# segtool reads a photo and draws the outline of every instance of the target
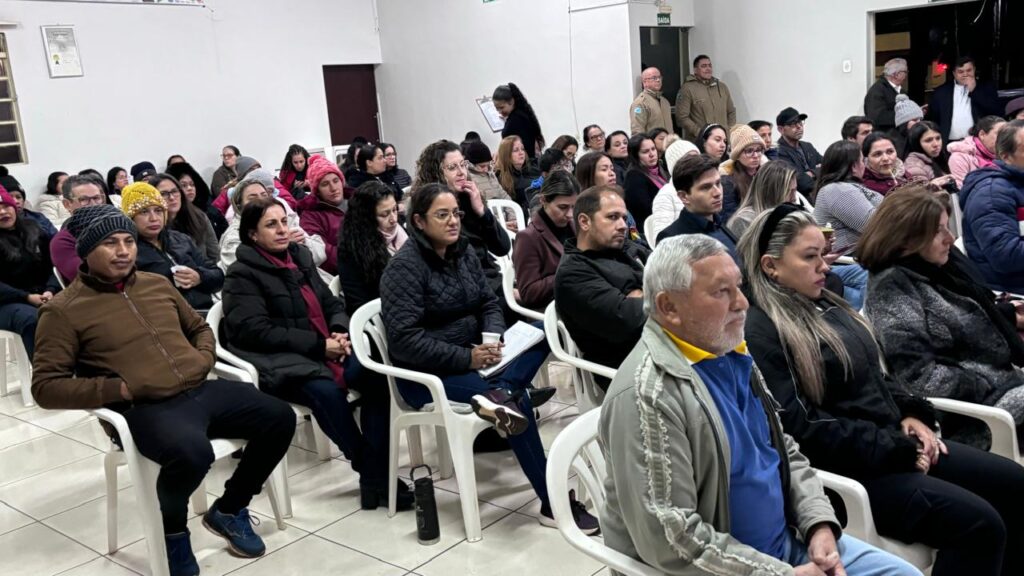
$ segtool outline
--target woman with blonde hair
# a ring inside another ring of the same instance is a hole
[[[495,169],[498,180],[504,190],[527,211],[526,191],[531,185],[533,181],[542,174],[529,162],[526,150],[519,136],[508,136],[500,142],[495,160]]]
[[[1012,575],[1024,573],[1019,549],[1024,542],[1024,469],[1015,462],[938,436],[934,407],[924,398],[907,391],[904,381],[884,369],[881,350],[866,319],[824,286],[828,266],[826,240],[813,217],[794,204],[783,204],[756,217],[738,244],[751,303],[745,325],[749,349],[776,402],[785,431],[796,439],[813,467],[854,478],[866,488],[878,533],[905,542],[919,542],[938,550],[932,574]]]

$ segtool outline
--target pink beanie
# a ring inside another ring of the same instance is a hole
[[[314,154],[308,158],[307,165],[306,176],[311,190],[315,193],[319,186],[320,180],[330,173],[334,173],[338,175],[344,186],[345,180],[344,176],[337,165],[318,154]]]
[[[15,200],[11,194],[2,186],[0,186],[0,205],[8,205],[15,208],[17,207]]]

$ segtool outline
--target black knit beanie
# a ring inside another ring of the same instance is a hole
[[[84,207],[76,210],[64,225],[76,240],[76,252],[81,259],[85,259],[90,252],[103,240],[115,233],[121,232],[128,233],[137,239],[137,230],[134,222],[125,215],[122,211],[111,205],[103,204]]]

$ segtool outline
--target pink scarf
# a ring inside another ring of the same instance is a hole
[[[308,282],[303,281],[300,287],[300,292],[307,309],[309,320],[318,334],[326,339],[330,339],[330,330],[318,297]],[[278,267],[291,271],[298,272],[298,268],[291,258],[289,253],[285,252],[284,258],[275,255],[257,246],[253,247],[271,263]],[[347,389],[344,376],[344,369],[338,360],[324,360],[331,371],[338,386],[343,389]]]
[[[659,189],[666,185],[667,181],[661,173],[659,165],[656,164],[653,166],[646,167],[648,176],[652,181]]]
[[[973,139],[977,152],[976,156],[978,160],[978,167],[982,168],[994,166],[995,156],[993,153],[988,150],[979,138],[975,136]]]
[[[404,244],[408,238],[407,233],[401,225],[397,225],[393,233],[389,234],[380,229],[380,232],[385,241],[389,255],[394,256],[397,252]]]

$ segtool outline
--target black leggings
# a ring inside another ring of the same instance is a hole
[[[184,532],[186,528],[188,499],[205,477],[215,458],[209,440],[213,438],[240,439],[249,441],[234,473],[227,482],[218,506],[222,512],[235,513],[248,505],[252,497],[260,492],[263,484],[286,453],[294,432],[296,421],[294,413],[288,404],[259,391],[252,384],[217,380],[210,380],[195,388],[158,402],[135,404],[123,412],[137,448],[143,456],[160,464],[161,468],[157,482],[157,493],[163,518],[165,535]]]
[[[949,455],[943,455],[927,474],[915,473],[894,474],[862,482],[869,494],[876,526],[879,534],[908,542],[919,542],[937,549],[938,553],[932,572],[932,576],[1008,576],[1024,574],[1024,565],[1021,561],[1024,543],[1024,468],[1015,462],[962,444],[948,441]]]

